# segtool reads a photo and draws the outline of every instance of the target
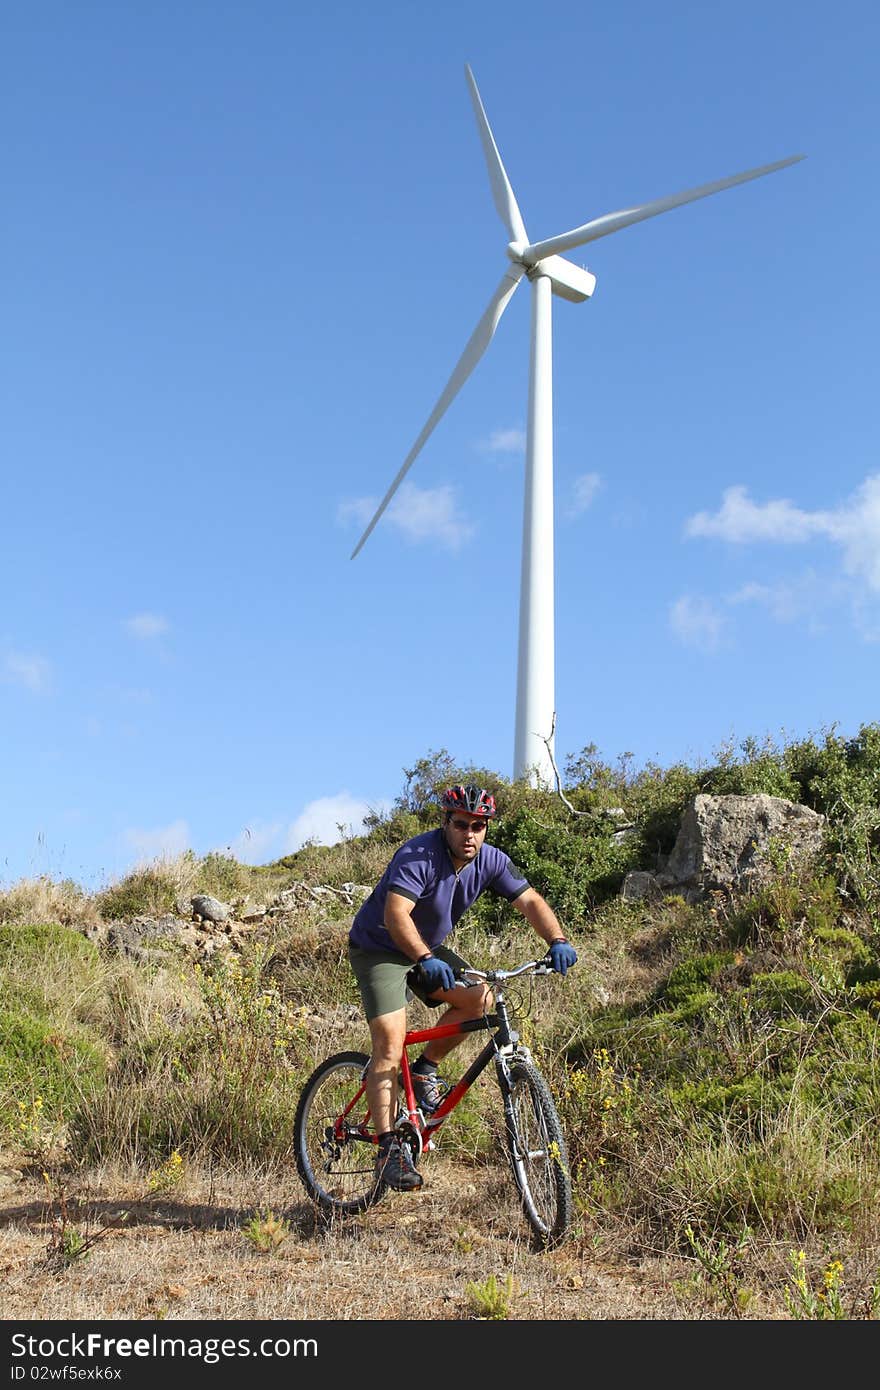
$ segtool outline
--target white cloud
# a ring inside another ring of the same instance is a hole
[[[482,452],[497,453],[507,453],[519,455],[523,455],[526,447],[526,436],[523,430],[515,428],[494,431],[487,440],[481,441],[478,447]]]
[[[778,621],[787,622],[796,619],[803,610],[798,600],[794,586],[785,582],[772,585],[751,581],[729,596],[728,602],[733,605],[752,603],[766,608]]]
[[[568,508],[568,515],[572,518],[583,513],[592,503],[601,485],[601,476],[597,473],[591,472],[578,476],[574,481],[572,491],[572,499]]]
[[[448,549],[456,550],[474,534],[475,527],[458,513],[455,492],[451,486],[443,486],[433,489],[420,489],[413,484],[404,482],[380,520],[380,524],[386,522],[394,526],[412,543],[435,540]],[[352,520],[364,527],[375,512],[378,502],[369,497],[344,501],[337,510],[338,519],[344,524]]]
[[[787,544],[802,543],[817,537],[822,537],[841,547],[844,573],[866,583],[871,592],[880,593],[880,475],[871,475],[865,480],[851,497],[832,510],[804,511],[785,499],[756,504],[749,498],[745,487],[737,486],[725,490],[720,510],[714,514],[702,512],[690,518],[685,525],[685,536],[716,538],[739,544],[758,541],[767,541]]]
[[[832,514],[829,533],[833,539],[844,547],[844,568],[848,574],[866,578],[870,589],[880,593],[880,475],[872,475],[865,480],[849,502]]]
[[[178,820],[166,826],[149,829],[130,827],[123,832],[124,843],[137,855],[140,862],[147,863],[157,859],[174,857],[185,852],[189,848],[190,840],[188,823],[184,820]]]
[[[34,693],[41,693],[47,690],[50,684],[51,670],[49,662],[41,656],[13,651],[9,651],[4,658],[0,672],[4,683],[20,685]]]
[[[387,809],[386,803],[370,804],[351,795],[346,789],[333,796],[322,797],[310,802],[288,828],[283,852],[290,853],[300,848],[308,841],[329,845],[337,843],[342,837],[339,826],[345,827],[345,834],[364,834],[364,818],[370,811]]]
[[[674,635],[685,645],[696,647],[708,651],[715,650],[719,645],[724,631],[724,618],[715,605],[705,597],[685,595],[677,599],[670,609],[669,622]]]
[[[378,506],[378,500],[370,497],[346,499],[337,506],[337,522],[342,525],[355,524],[364,529]]]
[[[729,596],[725,601],[732,606],[752,604],[765,608],[776,621],[790,622],[807,617],[811,629],[818,630],[820,615],[845,596],[843,584],[808,569],[804,574],[770,584],[754,581],[748,582]]]
[[[163,616],[149,612],[145,612],[131,616],[125,622],[125,627],[129,633],[139,639],[146,640],[152,640],[165,634],[169,629],[169,623]]]
[[[825,512],[808,513],[796,508],[787,499],[771,501],[762,505],[752,503],[744,486],[735,486],[724,490],[721,509],[714,515],[704,512],[697,513],[686,522],[685,531],[686,536],[714,537],[735,543],[742,543],[761,540],[788,543],[802,542],[826,529]]]
[[[400,529],[409,540],[438,539],[445,547],[455,550],[474,534],[474,527],[457,513],[454,489],[450,485],[423,491],[410,484],[404,484],[387,511],[389,521]]]

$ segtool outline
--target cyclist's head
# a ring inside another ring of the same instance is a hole
[[[471,784],[459,784],[448,788],[442,793],[441,804],[447,824],[454,815],[468,817],[481,817],[486,824],[498,815],[495,798],[487,789]]]

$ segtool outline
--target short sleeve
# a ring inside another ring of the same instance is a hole
[[[499,851],[499,863],[491,887],[509,902],[512,902],[530,887],[529,882],[522,873],[503,852]]]
[[[422,849],[415,850],[408,844],[398,851],[389,867],[386,889],[397,893],[417,903],[433,885],[435,873],[429,854]]]

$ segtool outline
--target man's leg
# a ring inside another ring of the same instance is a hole
[[[433,1026],[451,1023],[458,1023],[481,1017],[492,1008],[494,1001],[490,991],[484,982],[465,988],[458,986],[448,991],[439,991],[430,996],[432,1000],[445,1002],[448,1006]],[[463,1042],[467,1034],[462,1034],[431,1040],[421,1055],[430,1063],[437,1064],[453,1049]]]
[[[411,1069],[416,1101],[426,1116],[434,1113],[439,1106],[447,1088],[443,1086],[438,1075],[438,1063],[454,1048],[464,1041],[466,1033],[430,1041]],[[443,1002],[449,1005],[437,1021],[437,1026],[450,1023],[457,1024],[480,1017],[491,1009],[493,1002],[492,996],[485,984],[481,983],[467,988],[457,987],[450,991],[438,992],[429,997],[432,1001]]]
[[[380,1135],[391,1130],[394,1122],[398,1083],[398,1075],[406,1030],[406,1008],[391,1013],[380,1015],[370,1021],[372,1056],[366,1079],[366,1092],[370,1110],[377,1131]]]
[[[408,1148],[399,1142],[392,1128],[396,1117],[398,1078],[406,1026],[406,1008],[391,1013],[380,1015],[369,1021],[373,1051],[365,1082],[367,1098],[379,1140],[376,1162],[376,1177],[394,1189],[413,1192],[422,1186],[423,1179],[414,1166]]]

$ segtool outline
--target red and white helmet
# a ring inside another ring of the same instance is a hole
[[[467,814],[483,816],[491,820],[498,814],[494,796],[487,790],[472,784],[459,784],[448,788],[442,793],[441,804],[443,810],[463,812]]]

